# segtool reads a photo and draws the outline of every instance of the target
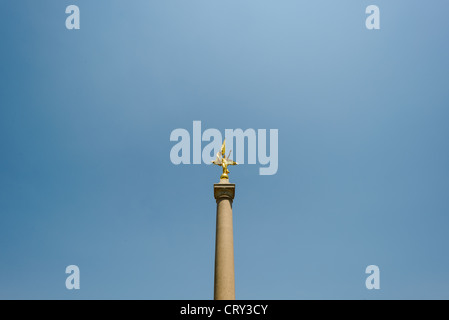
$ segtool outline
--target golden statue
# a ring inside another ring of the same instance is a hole
[[[233,161],[229,158],[232,150],[231,149],[227,158],[225,155],[225,139],[221,148],[221,156],[219,151],[217,154],[217,156],[216,160],[212,161],[213,164],[221,166],[223,168],[223,172],[220,178],[221,179],[229,179],[228,174],[229,174],[229,170],[227,168],[228,165],[238,165],[238,163]]]

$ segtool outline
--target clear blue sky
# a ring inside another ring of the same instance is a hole
[[[284,0],[170,1],[4,0],[0,5],[0,298],[83,299],[213,299],[215,204],[212,185],[218,181],[220,168],[203,165],[173,165],[170,161],[170,131],[183,127],[191,132],[193,120],[201,120],[204,128],[279,129],[279,170],[275,176],[258,176],[259,165],[244,165],[231,169],[231,181],[237,184],[234,212],[236,294],[238,299],[390,299],[449,298],[449,154],[448,150],[449,122],[449,3],[445,1],[311,1]],[[365,8],[374,3],[381,9],[381,31],[368,31],[365,27]],[[81,268],[81,291],[65,289],[65,267],[73,263]],[[381,269],[381,291],[365,289],[365,268],[373,263]],[[81,30],[65,29],[65,8],[74,3],[81,9]]]

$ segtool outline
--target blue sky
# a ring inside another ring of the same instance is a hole
[[[3,0],[0,12],[0,299],[212,299],[216,208],[212,187],[221,174],[219,168],[203,165],[173,165],[170,161],[170,132],[178,127],[192,131],[192,121],[200,120],[204,129],[279,129],[279,170],[274,176],[259,176],[259,165],[243,165],[231,169],[231,182],[236,183],[234,222],[236,297],[244,299],[449,299],[448,245],[449,241],[449,154],[446,141],[449,134],[449,85],[448,3],[443,1],[295,1],[291,0],[171,1],[97,1]],[[81,290],[71,292],[65,288],[65,267],[74,264],[81,269]],[[365,28],[365,7],[376,3],[381,11],[381,30],[370,31]],[[65,8],[74,3],[81,9],[81,30],[65,29]],[[365,289],[365,267],[378,264],[381,274],[381,290]]]

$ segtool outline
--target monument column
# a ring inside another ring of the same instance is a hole
[[[232,203],[235,193],[235,184],[231,184],[228,179],[221,179],[219,184],[214,184],[214,194],[217,204],[216,233],[215,267],[214,290],[214,300],[235,300],[234,256],[233,235]]]

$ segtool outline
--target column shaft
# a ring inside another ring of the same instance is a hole
[[[230,199],[218,200],[217,207],[216,238],[215,274],[214,300],[235,300],[235,285],[234,262],[233,230],[232,207]]]
[[[222,179],[220,183],[214,185],[214,194],[217,204],[216,229],[215,263],[214,296],[214,300],[235,300],[235,285],[234,262],[233,226],[232,205],[235,192],[235,184],[230,184],[227,179]]]

